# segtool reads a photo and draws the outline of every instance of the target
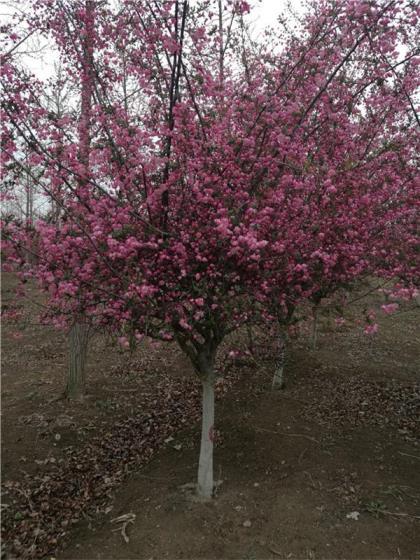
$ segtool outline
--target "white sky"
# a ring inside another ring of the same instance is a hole
[[[256,1],[253,11],[257,18],[256,24],[262,28],[269,26],[275,23],[278,16],[287,6],[287,0],[261,0],[260,5]],[[302,0],[290,0],[291,7],[298,12],[302,10]]]
[[[302,9],[302,0],[273,0],[248,0],[252,7],[251,17],[255,31],[258,35],[267,26],[275,25],[277,19],[280,13],[287,7],[287,3],[291,4],[292,8],[298,12]],[[27,65],[32,70],[42,79],[46,79],[53,74],[54,55],[47,50],[42,53],[35,54],[27,58]],[[0,1],[0,17],[2,21],[7,21],[8,15],[14,11],[14,7],[22,6],[22,0],[10,0],[7,2]]]

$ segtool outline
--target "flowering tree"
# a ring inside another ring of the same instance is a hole
[[[380,3],[343,3],[315,3],[305,25],[306,37],[289,38],[290,47],[279,59],[269,60],[271,69],[268,95],[273,92],[273,83],[280,84],[275,97],[261,109],[260,162],[267,153],[278,156],[265,166],[262,184],[274,186],[267,191],[272,203],[267,203],[264,236],[269,241],[263,260],[267,280],[257,298],[264,303],[270,317],[274,316],[283,324],[290,322],[297,306],[311,302],[316,307],[324,297],[332,296],[342,289],[369,275],[398,278],[402,275],[412,285],[418,269],[418,240],[413,233],[414,201],[418,196],[418,116],[414,102],[418,84],[418,43],[417,12],[410,4]]]
[[[75,18],[64,17],[60,23],[52,18],[46,22],[39,3],[34,17],[30,18],[22,34],[27,37],[35,33],[44,35],[52,29],[62,53],[72,64],[73,73],[68,76],[75,89],[80,91],[77,125],[73,126],[68,108],[62,106],[62,93],[65,87],[66,78],[60,70],[49,85],[50,96],[42,91],[43,85],[16,63],[11,56],[14,51],[13,46],[4,58],[4,86],[7,96],[3,109],[6,115],[4,131],[6,165],[14,176],[23,172],[32,186],[38,186],[49,197],[50,207],[48,217],[51,227],[57,231],[67,230],[63,224],[70,215],[72,220],[78,220],[83,193],[89,181],[90,137],[92,105],[92,94],[94,82],[93,65],[95,2],[86,2],[83,10],[75,10],[72,14]],[[83,397],[85,380],[85,366],[89,329],[82,302],[75,297],[72,313],[65,316],[69,328],[69,370],[65,394],[70,399]],[[49,265],[49,274],[58,267],[49,260],[51,256],[44,253],[43,241],[44,237],[41,224],[34,231],[32,216],[28,216],[25,231],[16,231],[13,239],[16,255],[37,278],[43,283],[43,272]],[[61,275],[71,275],[75,256],[68,251],[60,271]],[[48,310],[48,315],[56,319],[66,311],[61,302]],[[9,37],[19,46],[22,42],[21,36],[14,33]],[[31,154],[23,162],[20,153],[22,147]],[[72,41],[72,47],[68,49],[68,41]],[[69,14],[64,7],[63,16]],[[77,28],[82,31],[78,37]]]
[[[86,90],[91,86],[87,77],[82,76],[82,115],[79,131],[79,150],[62,142],[66,120],[51,123],[42,109],[31,106],[36,95],[27,95],[25,111],[38,116],[27,134],[22,112],[6,105],[10,129],[28,143],[33,140],[33,161],[45,166],[49,181],[45,187],[64,210],[59,224],[37,223],[38,252],[42,256],[34,273],[48,290],[56,320],[66,322],[82,304],[86,313],[139,338],[143,334],[164,339],[175,339],[190,358],[203,383],[204,392],[203,439],[199,473],[199,487],[203,495],[212,493],[212,462],[215,361],[216,351],[225,334],[237,326],[242,311],[239,297],[241,268],[248,269],[246,253],[258,250],[253,237],[241,248],[224,275],[219,266],[229,242],[223,220],[229,209],[234,207],[239,186],[231,185],[224,200],[224,190],[229,180],[218,169],[227,128],[234,118],[228,99],[234,94],[235,82],[227,78],[222,49],[215,58],[211,49],[221,41],[222,31],[207,45],[204,25],[215,19],[207,10],[191,11],[188,30],[188,63],[183,51],[187,30],[188,2],[170,2],[157,14],[136,3],[125,3],[129,11],[106,30],[115,37],[114,50],[104,52],[94,61],[97,77],[93,108],[96,126],[93,140],[87,141]],[[67,51],[71,46],[61,28],[70,13],[59,4],[39,2],[36,23],[42,28],[44,10],[70,71],[76,66]],[[121,100],[120,82],[125,67],[123,88],[141,87],[147,102],[140,103],[136,112]],[[12,89],[17,75],[10,70],[8,90],[13,96],[20,87]],[[138,52],[148,52],[145,65],[138,65]],[[88,9],[81,6],[75,13],[86,21]],[[96,173],[88,174],[86,152],[90,155],[89,165]],[[242,7],[234,5],[230,21]],[[60,138],[60,158],[54,153]],[[53,140],[49,145],[40,141],[46,138]],[[74,277],[67,277],[70,266]],[[15,156],[14,145],[8,150]],[[218,226],[219,238],[213,236]],[[237,230],[247,233],[246,226]],[[137,25],[126,25],[134,19]],[[115,67],[107,66],[111,59]]]
[[[66,322],[82,308],[84,315],[118,331],[123,345],[146,336],[176,342],[189,358],[203,385],[203,420],[197,492],[207,498],[213,493],[213,459],[215,356],[224,337],[258,313],[282,323],[289,321],[297,307],[366,273],[406,271],[406,279],[413,277],[411,256],[405,263],[395,243],[395,231],[399,231],[414,249],[412,224],[415,181],[414,93],[416,85],[414,38],[416,10],[409,2],[316,2],[302,24],[302,34],[285,40],[285,48],[277,53],[245,44],[243,19],[250,6],[245,2],[201,2],[191,7],[186,0],[173,0],[163,3],[126,0],[119,6],[102,3],[38,0],[33,25],[54,37],[69,75],[81,85],[81,113],[76,144],[64,142],[70,119],[52,120],[34,104],[34,81],[24,85],[31,94],[16,93],[17,72],[11,67],[7,77],[11,106],[6,103],[8,151],[17,158],[10,131],[33,148],[33,161],[45,167],[46,189],[64,212],[59,225],[40,221],[36,227],[40,261],[34,272],[48,292],[56,320]],[[397,59],[398,44],[405,43],[408,55],[402,60]],[[30,114],[29,130],[22,118]]]

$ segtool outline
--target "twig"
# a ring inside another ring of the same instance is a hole
[[[406,513],[391,512],[386,510],[381,510],[381,512],[379,513],[385,514],[392,515],[390,516],[395,516],[408,517],[416,519],[420,519],[420,516],[417,516]]]
[[[320,444],[320,441],[312,437],[305,434],[291,433],[275,431],[256,427],[256,431],[266,432],[275,434],[280,435],[295,437],[302,437],[309,440],[310,441]]]
[[[128,545],[129,541],[129,538],[126,532],[127,527],[129,524],[133,524],[136,517],[136,514],[132,513],[127,513],[129,514],[124,514],[118,517],[111,520],[111,523],[122,523],[121,527],[117,527],[117,528],[112,530],[112,532],[115,532],[120,531],[121,534],[124,540]]]
[[[417,459],[419,459],[420,461],[420,456],[413,455],[408,453],[401,452],[397,452],[401,455],[411,457]]]
[[[406,488],[411,488],[408,486],[400,486],[399,489],[404,495],[412,499],[413,499],[416,503],[419,498],[420,497],[410,494],[403,489]]]
[[[307,475],[309,477],[311,484],[312,488],[317,489],[317,488],[311,474],[307,471],[303,471],[303,473]]]
[[[14,490],[26,499],[27,502],[32,513],[33,511],[34,513],[35,509],[33,503],[30,497],[32,495],[31,494],[30,490],[25,491],[19,488],[20,487],[15,487]],[[20,469],[23,473],[28,474],[22,469]]]
[[[307,451],[307,448],[305,448],[300,454],[298,460],[298,464],[300,464],[303,458]]]
[[[279,556],[282,556],[283,554],[283,553],[277,550],[270,546],[268,546],[268,550],[269,550],[273,553]]]

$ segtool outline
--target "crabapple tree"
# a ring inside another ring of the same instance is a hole
[[[45,166],[46,188],[63,210],[59,225],[40,221],[35,225],[41,261],[35,272],[49,294],[56,321],[66,323],[81,306],[85,316],[117,331],[124,346],[145,336],[175,342],[190,359],[203,388],[202,433],[198,474],[198,494],[208,499],[213,493],[213,459],[215,358],[224,336],[258,316],[284,324],[290,322],[296,309],[305,309],[317,293],[330,293],[366,274],[398,275],[413,281],[415,236],[413,224],[416,184],[417,114],[415,108],[418,55],[415,38],[418,9],[407,1],[314,1],[301,23],[301,32],[291,37],[279,27],[276,48],[246,43],[244,19],[251,6],[245,1],[203,1],[191,4],[186,0],[153,3],[146,0],[122,0],[118,3],[38,0],[32,25],[44,29],[55,41],[68,74],[80,84],[81,110],[76,143],[69,142],[65,133],[72,121],[48,119],[46,112],[36,108],[36,99],[11,87],[18,78],[11,67],[8,88],[13,93],[6,106],[7,129],[31,146],[34,161]],[[411,254],[404,259],[395,240],[396,231]],[[9,135],[9,150],[16,157],[15,141]],[[33,80],[26,88],[39,88]]]

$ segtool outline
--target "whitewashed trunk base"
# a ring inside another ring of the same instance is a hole
[[[283,389],[285,385],[284,378],[284,368],[283,366],[276,369],[273,376],[272,387],[273,390],[276,390]]]
[[[272,390],[278,390],[283,389],[285,385],[284,374],[284,370],[286,359],[286,342],[287,338],[285,333],[281,333],[278,338],[277,359],[272,382]]]
[[[214,419],[214,405],[215,397],[214,392],[215,380],[213,375],[208,375],[202,382],[203,389],[202,398],[202,424],[201,441],[199,461],[197,492],[199,497],[203,499],[210,499],[213,494],[214,482],[213,475]]]

